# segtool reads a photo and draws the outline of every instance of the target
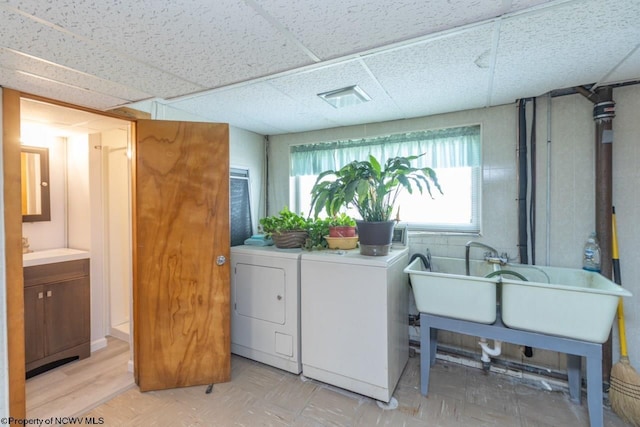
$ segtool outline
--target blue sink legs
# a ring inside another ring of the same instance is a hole
[[[437,333],[438,329],[491,339],[495,339],[516,344],[555,351],[567,354],[567,367],[569,390],[572,401],[579,403],[581,399],[581,357],[585,356],[587,364],[587,399],[590,422],[591,427],[603,427],[602,348],[601,344],[506,328],[499,318],[495,324],[489,325],[421,313],[420,321],[421,329],[421,394],[426,396],[428,391],[430,368],[435,362],[437,346]]]

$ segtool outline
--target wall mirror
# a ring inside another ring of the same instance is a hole
[[[49,154],[47,148],[21,146],[21,186],[23,222],[50,221],[50,201],[49,178]]]

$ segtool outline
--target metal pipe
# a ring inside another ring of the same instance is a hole
[[[613,133],[612,122],[615,115],[615,105],[612,94],[613,89],[610,85],[589,91],[582,87],[577,87],[576,91],[594,103],[593,116],[596,125],[595,134],[595,214],[596,232],[600,243],[601,255],[601,274],[611,280],[612,274],[612,154]],[[611,337],[603,344],[602,371],[604,384],[608,384],[612,362],[612,348]]]
[[[527,133],[526,126],[526,100],[520,99],[518,102],[518,139],[517,148],[518,170],[517,178],[518,186],[518,244],[520,263],[528,264],[527,218],[526,204],[527,198],[527,150],[526,137]]]
[[[550,242],[551,206],[551,147],[551,140],[552,98],[551,93],[548,93],[547,100],[547,148],[546,159],[547,157],[546,166],[546,250],[545,265],[549,266],[551,258],[550,255],[550,250],[551,246]]]
[[[470,274],[470,250],[471,246],[475,246],[484,248],[491,252],[491,255],[495,254],[496,257],[499,257],[498,251],[492,247],[482,243],[474,241],[468,241],[465,246],[465,265],[466,275],[469,276]]]

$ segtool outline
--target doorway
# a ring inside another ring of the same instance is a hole
[[[21,140],[24,145],[47,145],[51,154],[50,162],[52,197],[52,216],[50,221],[38,223],[23,223],[23,237],[29,238],[31,251],[65,247],[87,250],[91,252],[91,352],[106,347],[109,335],[126,342],[130,350],[132,342],[130,324],[132,286],[131,221],[131,122],[23,97],[20,101]],[[70,197],[80,187],[85,188],[88,201],[80,207],[74,205],[76,197]],[[132,361],[128,368],[132,372]]]

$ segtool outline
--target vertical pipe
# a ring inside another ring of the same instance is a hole
[[[615,107],[612,98],[612,87],[599,87],[597,91],[597,102],[594,106],[594,118],[596,126],[595,139],[596,158],[595,171],[596,180],[595,187],[596,196],[595,207],[596,232],[599,240],[601,251],[601,274],[610,279],[612,275],[612,216],[612,153],[613,131],[612,122],[615,115]]]
[[[595,189],[596,196],[595,208],[596,232],[599,240],[601,251],[601,274],[610,279],[612,275],[612,166],[613,120],[615,116],[615,106],[612,95],[612,87],[599,87],[595,93],[594,118],[596,126],[595,137],[595,149],[596,155],[595,174],[596,178]],[[611,337],[603,346],[603,362],[602,366],[604,383],[608,384],[612,362],[612,350]]]
[[[518,146],[517,150],[518,166],[518,243],[520,262],[523,264],[528,264],[527,216],[526,202],[527,196],[527,150],[526,137],[527,133],[526,124],[526,100],[520,99],[518,102]]]
[[[537,185],[536,146],[536,99],[532,98],[532,105],[533,109],[532,114],[532,118],[530,148],[530,169],[531,188],[529,206],[529,236],[531,243],[531,264],[534,265],[536,264],[535,256],[536,252],[535,241],[536,243],[536,197]]]
[[[552,106],[552,100],[551,93],[549,93],[547,99],[547,132],[546,175],[546,238],[546,247],[545,254],[546,252],[545,265],[549,266],[551,258],[550,255],[550,232],[551,210],[550,202],[551,204],[551,120],[552,116],[551,112]]]

